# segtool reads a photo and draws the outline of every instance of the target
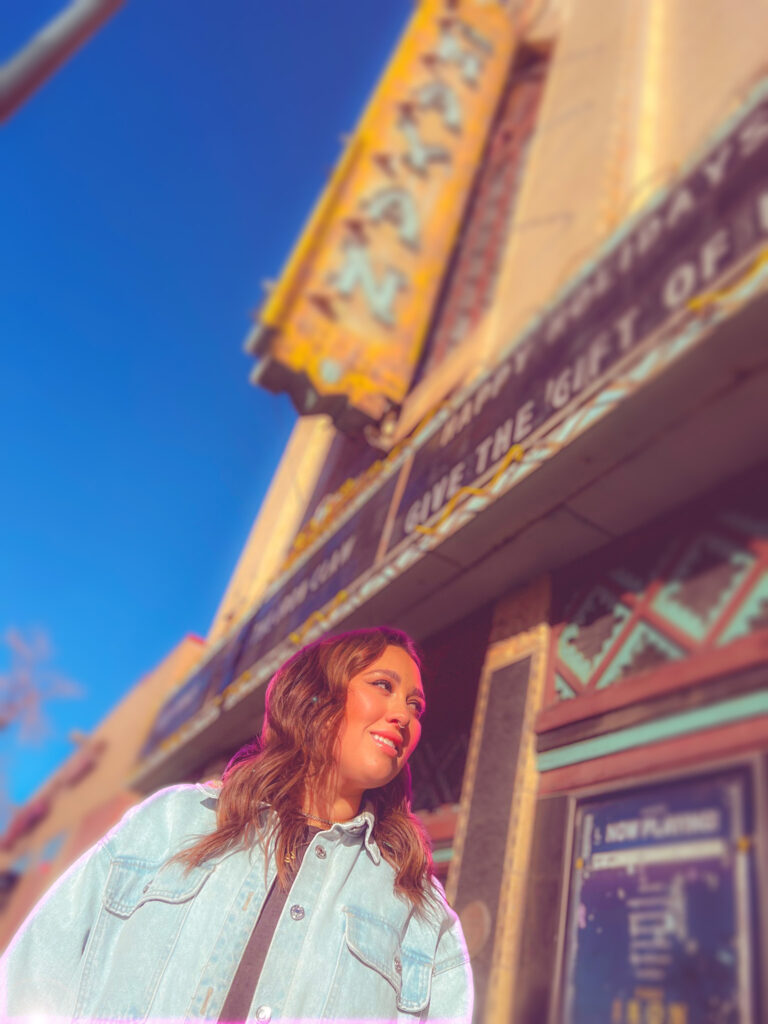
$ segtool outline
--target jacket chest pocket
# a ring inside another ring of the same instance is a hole
[[[89,944],[78,1003],[78,1015],[85,1016],[95,1012],[99,1018],[142,1020],[149,1014],[159,983],[167,967],[193,900],[198,895],[212,871],[212,867],[194,868],[185,874],[183,864],[155,864],[127,858],[114,860],[103,893],[103,907]]]
[[[428,1006],[430,996],[433,961],[431,957],[420,951],[401,946],[400,938],[396,929],[386,921],[352,908],[345,908],[345,940],[347,949],[358,962],[368,969],[367,985],[364,990],[373,995],[371,971],[387,982],[389,989],[389,996],[398,1010],[408,1013],[419,1013]],[[366,1007],[368,1016],[386,1016],[387,1007],[373,1004]],[[362,982],[365,987],[366,978],[363,974]]]
[[[129,918],[145,905],[157,902],[172,905],[186,904],[197,895],[212,871],[212,867],[197,867],[186,871],[185,866],[177,863],[156,865],[131,859],[116,859],[112,865],[105,889],[104,906],[111,913],[123,918]]]

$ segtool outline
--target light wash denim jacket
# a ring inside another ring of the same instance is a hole
[[[20,929],[0,963],[0,1020],[30,1023],[110,1021],[194,1022],[216,1020],[276,870],[271,856],[266,871],[261,847],[231,852],[184,873],[184,865],[166,863],[169,856],[215,826],[217,788],[205,784],[164,789],[128,812],[117,826],[77,862],[53,886]],[[247,1020],[260,1022],[355,1021],[438,1021],[467,1024],[471,1020],[473,992],[468,955],[457,918],[445,903],[427,918],[416,915],[408,902],[393,893],[394,871],[382,857],[372,834],[373,814],[365,809],[356,819],[313,836],[274,933]]]

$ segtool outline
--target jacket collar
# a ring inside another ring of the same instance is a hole
[[[352,835],[361,835],[366,850],[374,863],[378,865],[381,859],[381,853],[373,835],[375,823],[375,816],[371,800],[366,800],[361,810],[355,818],[343,823],[336,823],[327,830],[332,833],[336,830]],[[198,783],[195,787],[209,797],[217,798],[222,784],[218,779],[203,783]]]
[[[375,816],[372,803],[368,800],[364,804],[362,809],[356,817],[346,822],[333,825],[328,831],[332,832],[336,830],[352,835],[362,835],[365,848],[375,864],[379,864],[381,856],[378,846],[373,836],[373,832],[375,824]]]

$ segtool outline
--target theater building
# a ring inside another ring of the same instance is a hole
[[[529,1024],[697,1024],[708,1019],[755,1024],[766,1017],[768,688],[768,347],[766,337],[768,262],[768,8],[754,0],[556,0],[526,3],[420,0],[343,156],[248,338],[257,385],[288,392],[301,415],[213,623],[204,659],[159,710],[130,781],[142,791],[214,773],[259,728],[269,676],[299,645],[327,633],[384,622],[407,629],[423,648],[429,711],[413,762],[414,804],[433,837],[436,861],[473,953],[478,1022]]]

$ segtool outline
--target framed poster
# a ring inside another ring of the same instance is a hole
[[[751,1024],[760,1020],[756,979],[757,951],[757,895],[755,891],[753,781],[751,768],[742,767],[602,795],[576,802],[564,955],[561,1018],[564,1024]]]

